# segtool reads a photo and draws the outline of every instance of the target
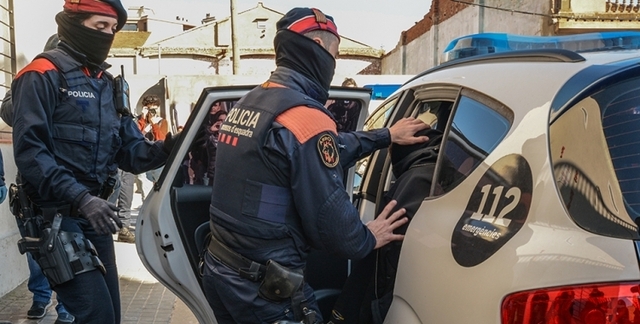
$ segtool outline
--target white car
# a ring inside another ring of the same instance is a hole
[[[640,33],[622,32],[546,38],[531,38],[500,34],[478,34],[454,40],[445,55],[450,61],[423,73],[403,85],[365,121],[366,109],[361,109],[357,125],[372,128],[388,126],[404,116],[414,116],[443,131],[431,188],[416,188],[426,195],[410,223],[401,249],[392,303],[384,323],[490,323],[517,324],[640,323],[640,282],[638,218],[640,214]],[[217,323],[200,287],[199,254],[208,222],[210,186],[194,184],[185,165],[193,153],[212,103],[220,101],[231,104],[248,91],[247,87],[205,88],[153,192],[145,202],[136,226],[138,253],[149,271],[187,304],[201,323]],[[387,149],[376,152],[350,169],[346,185],[365,222],[374,218],[383,195],[395,182]],[[308,280],[317,293],[323,313],[327,315],[349,272],[350,263],[316,251],[308,263]],[[368,105],[369,92],[356,88],[332,88],[331,99],[356,101],[359,109]],[[453,166],[456,180],[444,182],[446,166]],[[360,174],[354,185],[354,172]]]

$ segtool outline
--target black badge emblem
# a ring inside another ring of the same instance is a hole
[[[339,162],[339,156],[336,144],[332,136],[327,134],[323,134],[319,139],[317,144],[319,153],[322,161],[326,166],[330,168],[334,168]]]
[[[495,253],[521,229],[525,222],[529,212],[532,196],[532,176],[530,167],[525,158],[517,154],[512,154],[503,157],[493,164],[480,179],[469,200],[466,210],[457,224],[452,235],[451,247],[453,256],[457,263],[462,266],[469,267],[475,266],[485,261]]]

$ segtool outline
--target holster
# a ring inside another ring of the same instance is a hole
[[[31,252],[34,258],[40,266],[44,275],[48,278],[51,286],[54,286],[72,280],[75,276],[70,266],[67,254],[61,241],[58,236],[62,218],[61,214],[56,214],[53,218],[51,226],[43,229],[40,232],[40,237],[25,236],[17,242],[20,253]]]
[[[48,278],[49,282],[52,287],[63,283],[72,280],[75,276],[74,272],[71,268],[66,251],[65,250],[61,241],[56,233],[52,233],[52,229],[48,228],[43,230],[43,235],[40,242],[39,251],[35,259],[40,266],[44,275]],[[51,246],[51,250],[47,248]]]
[[[81,233],[60,231],[60,227],[62,220],[62,215],[56,212],[49,226],[39,229],[40,237],[25,236],[18,241],[18,247],[21,254],[30,252],[41,268],[43,273],[52,287],[71,280],[78,274],[98,269],[105,275],[106,269],[98,258],[94,245]]]
[[[263,298],[275,302],[281,302],[292,297],[302,286],[304,279],[304,275],[302,270],[295,271],[283,266],[272,260],[269,260],[266,265],[266,269],[265,276],[259,288],[259,295]]]

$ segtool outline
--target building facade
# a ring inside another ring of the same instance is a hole
[[[230,17],[219,20],[209,15],[202,20],[202,25],[187,28],[179,33],[169,33],[157,26],[152,29],[151,20],[148,16],[130,19],[133,25],[133,19],[137,19],[137,30],[123,31],[117,34],[109,63],[116,65],[124,65],[126,70],[132,71],[137,74],[188,75],[233,75],[232,50],[233,52],[231,21]],[[238,13],[235,24],[238,51],[240,59],[239,70],[235,74],[244,75],[267,76],[275,67],[275,54],[273,48],[273,41],[276,31],[276,23],[284,14],[265,6],[259,1],[256,6]],[[342,35],[340,54],[336,68],[346,74],[380,74],[380,59],[384,52]]]
[[[478,33],[491,32],[539,36],[563,35],[599,31],[626,30],[640,30],[639,0],[433,0],[431,8],[424,18],[409,29],[403,32],[396,47],[382,57],[381,74],[417,74],[442,62],[442,53],[450,41],[461,36]]]

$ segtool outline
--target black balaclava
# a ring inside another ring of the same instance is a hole
[[[316,86],[306,90],[314,92],[311,96],[315,99],[324,103],[328,97],[328,91],[334,75],[336,65],[335,58],[322,46],[304,35],[310,32],[319,30],[333,34],[339,43],[340,36],[333,18],[316,8],[306,8],[299,7],[289,10],[276,24],[277,31],[274,41],[274,45],[276,56],[276,66],[290,69],[302,74]]]
[[[321,88],[325,92],[317,98],[320,102],[324,102],[328,97],[328,91],[335,72],[336,63],[334,58],[327,50],[311,39],[305,36],[289,30],[279,30],[274,39],[276,58],[276,66],[281,66],[289,68],[302,74]]]
[[[56,15],[55,19],[58,26],[58,33],[60,41],[66,43],[73,49],[86,56],[89,62],[99,65],[103,63],[107,57],[114,39],[114,34],[105,33],[97,30],[86,27],[76,20],[71,18],[65,12],[61,12]]]

